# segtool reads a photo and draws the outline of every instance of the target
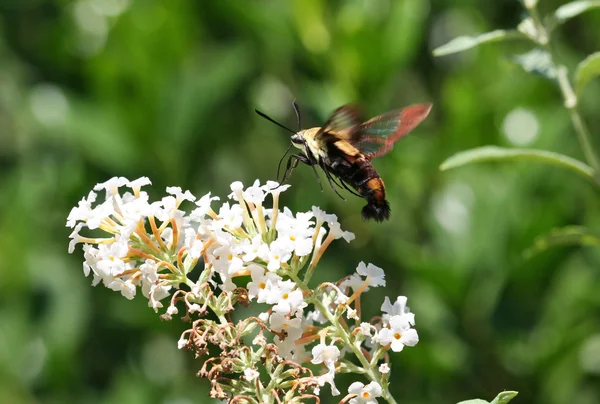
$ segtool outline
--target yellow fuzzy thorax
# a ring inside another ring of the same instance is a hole
[[[329,144],[332,139],[322,136],[316,136],[321,128],[316,127],[300,131],[297,133],[303,137],[308,147],[317,160],[321,160],[322,158],[326,158],[329,152]],[[342,137],[333,142],[335,146],[349,156],[356,156],[360,154],[359,150],[346,141]],[[298,148],[303,149],[302,145],[294,144]]]

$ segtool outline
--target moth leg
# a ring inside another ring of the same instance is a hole
[[[335,180],[332,176],[330,172],[325,168],[323,168],[323,170],[325,173],[326,177],[328,180],[329,184],[334,191],[341,199],[345,201],[346,200],[338,191],[334,184]]]
[[[281,183],[286,183],[290,176],[292,171],[298,166],[299,162],[302,162],[312,167],[316,178],[322,192],[323,190],[322,184],[318,174],[315,167],[315,164],[311,162],[307,156],[299,154],[291,154],[286,165],[286,170],[284,174],[283,182]]]
[[[304,158],[303,162],[310,165],[312,168],[318,183],[322,193],[323,191],[323,187],[319,176],[315,166],[319,164],[317,160],[312,153],[305,141],[304,145],[304,149],[305,155],[300,155]]]
[[[334,176],[332,178],[334,182],[338,187],[342,188],[342,187],[348,191],[352,194],[359,197],[363,197],[363,196],[356,192],[348,186],[344,180],[338,177],[339,181],[339,182],[336,181]],[[337,161],[335,161],[331,163],[331,165],[332,169],[336,170],[342,166],[347,167],[347,165],[342,164]]]
[[[363,195],[361,195],[352,189],[342,180],[340,181],[343,187],[352,194],[359,197],[363,197]]]
[[[291,175],[292,171],[297,167],[300,160],[297,155],[290,155],[290,156],[287,161],[286,166],[286,167],[281,184],[285,184]]]
[[[276,177],[279,182],[280,175],[280,172],[281,164],[288,153],[293,145],[294,144],[290,144],[286,151],[279,161],[277,168],[277,172]]]

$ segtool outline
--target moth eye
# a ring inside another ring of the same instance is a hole
[[[291,142],[294,144],[303,144],[304,141],[301,135],[296,134],[291,137]]]

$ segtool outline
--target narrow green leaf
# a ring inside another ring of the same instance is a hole
[[[440,165],[440,170],[444,171],[450,169],[455,168],[474,163],[493,161],[504,161],[519,160],[536,161],[553,165],[568,169],[580,175],[593,182],[594,181],[593,170],[591,167],[584,163],[568,156],[553,152],[534,149],[511,149],[492,146],[487,146],[460,152],[450,157]]]
[[[557,75],[551,56],[547,51],[539,49],[534,49],[526,53],[513,57],[512,61],[521,66],[526,71],[532,73],[541,75],[549,79],[555,79]]]
[[[584,1],[575,1],[565,4],[561,6],[555,11],[554,16],[558,23],[563,23],[569,19],[577,16],[589,10],[600,6],[600,1],[582,0]]]
[[[579,94],[588,83],[590,81],[594,78],[600,75],[600,52],[595,52],[587,57],[582,61],[578,64],[575,74],[575,84],[576,92]]]
[[[587,228],[579,226],[566,226],[568,227],[558,228],[553,230],[548,234],[538,237],[532,246],[524,252],[524,257],[529,258],[546,250],[552,247],[557,246],[579,245],[582,246],[596,246],[600,247],[600,236],[590,232]]]
[[[445,44],[437,48],[433,52],[433,56],[442,56],[459,52],[464,51],[477,46],[483,43],[500,41],[510,39],[525,39],[526,36],[515,30],[497,30],[475,36],[463,36],[457,37]]]
[[[518,395],[518,392],[514,391],[505,391],[500,393],[499,393],[497,397],[493,400],[491,404],[505,404],[512,400],[512,399]]]
[[[487,401],[480,399],[473,399],[460,402],[456,404],[506,404],[516,396],[519,393],[515,391],[504,391],[499,394],[491,403]]]

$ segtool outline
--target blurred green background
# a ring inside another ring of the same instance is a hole
[[[337,214],[343,227],[358,235],[353,243],[336,242],[325,256],[315,278],[334,281],[352,272],[360,260],[369,261],[387,270],[387,288],[367,294],[367,315],[377,315],[384,296],[408,295],[421,340],[417,347],[392,355],[393,395],[402,403],[449,403],[476,397],[490,399],[503,390],[519,390],[518,403],[600,403],[600,255],[590,248],[556,248],[526,261],[522,254],[538,235],[562,225],[581,224],[600,230],[600,202],[597,191],[573,175],[551,167],[528,164],[477,166],[441,173],[437,166],[454,152],[481,145],[524,146],[559,151],[581,159],[579,147],[555,85],[510,63],[511,55],[529,50],[528,44],[515,42],[492,45],[434,60],[431,50],[458,35],[515,27],[524,14],[518,1],[463,0],[454,2],[414,0],[285,1],[1,0],[0,14],[0,402],[180,403],[207,402],[208,382],[193,375],[202,364],[176,349],[177,338],[186,325],[179,321],[161,322],[141,296],[131,302],[104,288],[92,288],[82,272],[82,253],[67,255],[68,233],[65,223],[68,212],[94,185],[113,176],[148,177],[153,181],[150,196],[161,198],[167,185],[179,185],[200,196],[209,191],[225,197],[232,181],[274,180],[277,163],[289,143],[288,134],[253,113],[256,107],[295,129],[296,122],[291,102],[295,97],[302,109],[305,128],[323,123],[334,108],[348,102],[360,102],[367,118],[411,103],[432,101],[435,107],[427,121],[375,165],[386,182],[393,214],[385,224],[361,222],[362,199],[350,196],[343,202],[327,187],[321,193],[309,167],[300,166],[281,202],[300,212],[316,205]],[[558,53],[570,67],[600,47],[600,12],[590,12],[562,26],[555,37]],[[600,85],[596,81],[583,93],[582,110],[594,135],[600,130]],[[562,3],[558,1],[542,1],[541,8],[549,13]],[[337,378],[341,391],[359,376]],[[324,403],[338,402],[325,387]]]

